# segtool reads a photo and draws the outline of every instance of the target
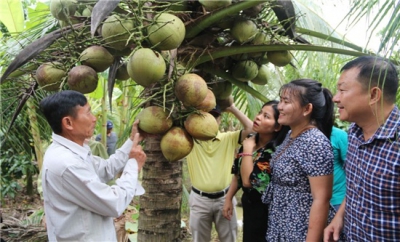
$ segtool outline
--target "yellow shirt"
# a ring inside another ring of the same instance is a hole
[[[211,193],[220,191],[229,186],[232,179],[231,169],[234,158],[235,151],[239,146],[239,140],[241,132],[239,129],[238,131],[226,132],[222,133],[218,132],[216,138],[208,141],[199,141],[199,144],[194,141],[194,146],[191,152],[187,157],[188,167],[191,182],[194,187],[202,191]]]

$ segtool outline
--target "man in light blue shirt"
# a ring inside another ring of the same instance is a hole
[[[138,174],[145,162],[146,156],[139,143],[142,138],[138,131],[138,120],[134,123],[130,138],[108,160],[92,155],[89,147],[85,142],[85,138],[90,138],[93,134],[96,122],[96,118],[93,114],[85,96],[79,92],[67,90],[59,92],[42,100],[40,106],[42,111],[53,131],[52,137],[53,141],[45,153],[42,171],[42,183],[47,230],[49,241],[117,241],[114,225],[113,218],[121,215],[129,204],[134,196],[143,194],[144,190],[138,183]],[[111,186],[107,185],[108,181],[112,179],[122,170],[122,176]]]

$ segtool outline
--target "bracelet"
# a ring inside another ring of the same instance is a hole
[[[239,152],[238,157],[249,156],[253,156],[253,154],[249,153],[240,153]]]

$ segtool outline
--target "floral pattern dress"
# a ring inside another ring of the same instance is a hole
[[[294,139],[290,138],[288,134],[284,142],[280,145],[272,156],[271,164],[272,174],[272,179],[270,185],[262,198],[265,203],[269,204],[269,219],[266,240],[270,242],[279,241],[305,241],[307,235],[310,211],[313,200],[311,193],[311,189],[308,177],[321,176],[333,174],[333,153],[329,139],[323,133],[314,127],[304,132]],[[334,216],[334,211],[332,207],[330,211],[330,216]]]
[[[261,148],[253,152],[253,170],[250,175],[250,182],[252,185],[252,189],[257,190],[262,195],[270,181],[271,177],[271,173],[270,162],[271,156],[275,149],[274,148],[273,142],[269,142],[268,144]],[[243,188],[242,183],[241,175],[240,173],[240,169],[242,157],[236,157],[232,169],[232,174],[238,175],[238,188]],[[243,148],[241,147],[238,153],[241,153]]]

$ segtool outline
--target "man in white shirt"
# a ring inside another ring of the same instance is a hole
[[[108,160],[92,155],[89,146],[85,143],[85,139],[93,135],[96,122],[96,118],[93,114],[85,96],[79,92],[67,90],[59,92],[42,100],[40,106],[42,111],[53,131],[52,137],[53,141],[45,153],[42,171],[42,183],[46,221],[49,241],[117,241],[115,230],[113,223],[113,218],[120,216],[129,204],[134,196],[143,194],[144,190],[138,183],[138,174],[145,162],[146,156],[139,143],[142,138],[137,129],[138,121],[134,123],[130,137]],[[108,181],[112,179],[122,170],[122,176],[111,186],[107,185]]]

